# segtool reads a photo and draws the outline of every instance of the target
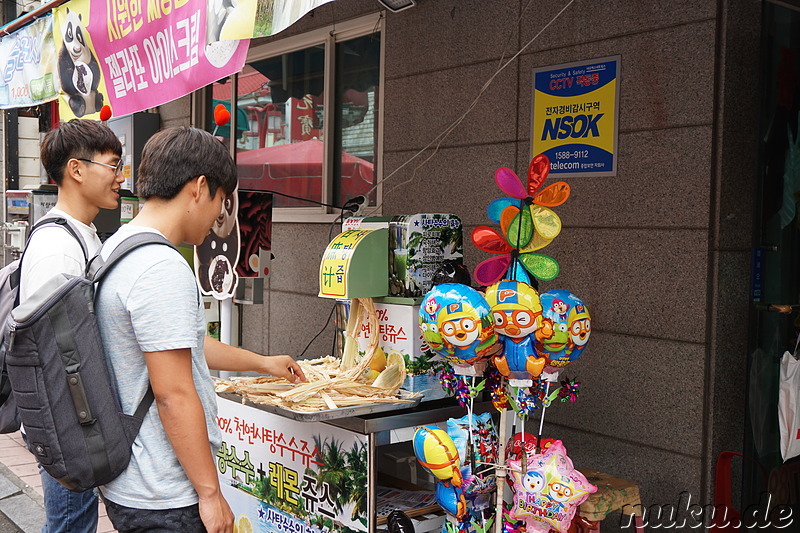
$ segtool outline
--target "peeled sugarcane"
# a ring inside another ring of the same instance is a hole
[[[216,386],[217,392],[233,392],[252,402],[280,406],[298,411],[310,412],[375,403],[401,403],[414,401],[410,395],[401,400],[397,395],[406,375],[404,357],[397,352],[391,352],[387,357],[386,366],[373,381],[369,376],[370,363],[379,349],[379,321],[371,298],[352,299],[350,316],[348,320],[343,358],[339,360],[331,356],[313,360],[298,361],[308,381],[301,384],[293,384],[284,379],[265,376],[253,377],[235,377],[228,380],[219,380]],[[371,333],[365,355],[359,359],[357,337],[365,320]]]

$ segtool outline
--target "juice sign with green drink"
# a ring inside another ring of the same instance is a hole
[[[445,263],[463,264],[463,246],[462,225],[458,216],[451,214],[416,214],[393,216],[389,223],[389,241],[390,266],[389,295],[399,297],[420,297],[431,289],[433,274]]]

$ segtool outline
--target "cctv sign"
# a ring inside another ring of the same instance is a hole
[[[531,158],[539,154],[547,155],[551,163],[550,175],[563,177],[578,176],[601,176],[616,175],[616,159],[618,126],[620,55],[593,60],[534,69],[533,76],[533,101],[531,143]]]

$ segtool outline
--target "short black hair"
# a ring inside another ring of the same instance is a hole
[[[85,119],[74,119],[65,123],[61,123],[59,127],[47,133],[41,143],[40,152],[42,164],[48,175],[56,184],[60,185],[62,181],[67,162],[73,158],[93,159],[96,155],[112,152],[121,158],[122,152],[122,145],[116,134],[109,128],[98,121]]]
[[[143,149],[140,163],[137,174],[137,196],[147,199],[154,197],[168,200],[174,198],[189,181],[202,175],[206,176],[210,194],[213,198],[221,187],[227,196],[237,187],[237,173],[235,163],[223,144],[208,132],[197,128],[183,126],[161,130],[148,140]]]

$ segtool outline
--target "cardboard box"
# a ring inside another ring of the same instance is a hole
[[[422,351],[427,349],[418,325],[419,306],[388,303],[374,302],[379,320],[379,332],[371,332],[368,324],[363,325],[358,337],[359,351],[365,351],[373,334],[380,335],[379,345],[387,355],[394,350],[402,354],[406,362],[407,377],[403,385],[404,389],[415,392],[424,392],[424,401],[447,397],[439,382],[439,375],[437,362],[442,361],[440,357]]]

